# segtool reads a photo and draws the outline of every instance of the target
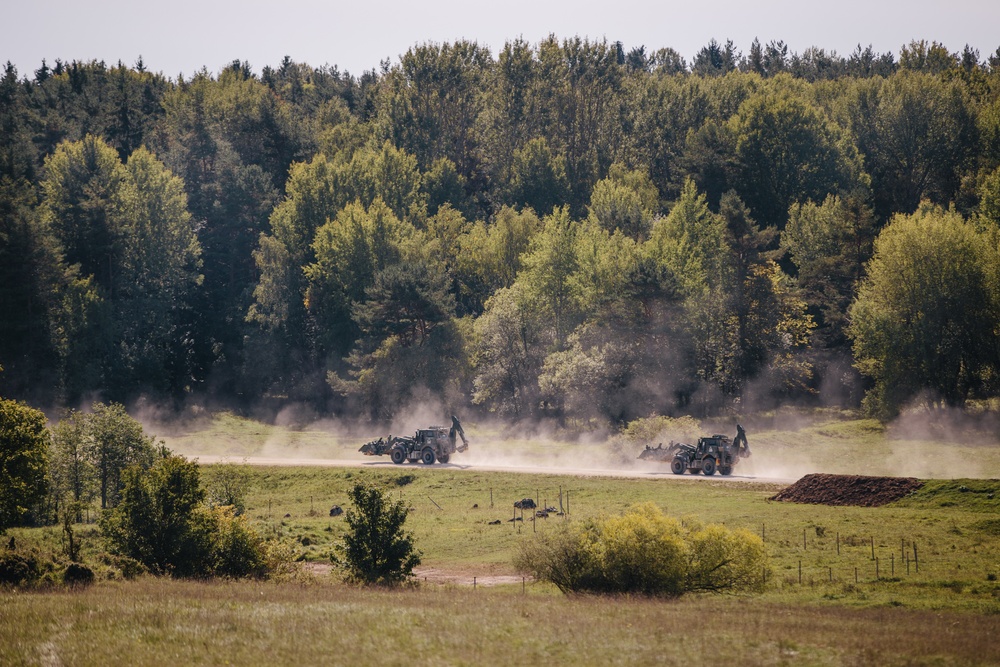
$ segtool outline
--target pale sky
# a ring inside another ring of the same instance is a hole
[[[276,67],[285,55],[314,66],[329,64],[358,75],[388,57],[394,64],[411,45],[423,42],[449,42],[465,38],[489,47],[495,53],[508,40],[520,36],[533,45],[552,32],[561,38],[577,36],[623,42],[626,50],[645,44],[647,52],[671,46],[688,60],[711,39],[732,39],[738,50],[746,54],[753,39],[785,41],[791,52],[800,52],[813,45],[848,56],[859,43],[898,56],[901,47],[915,38],[941,42],[954,53],[969,43],[984,59],[1000,47],[1000,0],[825,0],[711,0],[707,2],[616,0],[513,0],[489,3],[466,0],[385,0],[376,3],[305,0],[177,0],[153,3],[131,0],[0,0],[0,62],[13,62],[22,76],[36,70],[42,61],[103,60],[113,66],[119,59],[130,66],[141,56],[147,68],[173,78],[182,73],[187,77],[204,66],[214,74],[235,59],[249,62],[257,73],[265,65]]]

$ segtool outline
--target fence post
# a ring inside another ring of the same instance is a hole
[[[919,562],[916,542],[914,540],[913,545],[914,559],[914,564],[916,573],[919,573]]]
[[[802,562],[803,561],[799,560],[798,565],[798,577],[799,583],[801,586],[802,580]]]

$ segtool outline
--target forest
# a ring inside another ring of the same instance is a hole
[[[53,409],[102,400],[133,404],[141,399],[178,409],[193,403],[250,411],[302,403],[318,413],[386,420],[420,401],[510,420],[619,426],[641,416],[753,412],[788,403],[859,408],[887,420],[915,402],[963,407],[1000,398],[1000,57],[916,39],[895,54],[859,47],[847,57],[816,47],[794,54],[783,42],[753,43],[745,55],[731,42],[710,42],[688,61],[676,51],[552,36],[536,45],[513,39],[496,52],[472,42],[422,43],[360,76],[290,60],[259,70],[238,59],[218,71],[171,78],[136,64],[56,61],[24,75],[7,62],[0,92],[0,395]]]

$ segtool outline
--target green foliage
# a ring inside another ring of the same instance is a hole
[[[686,525],[666,515],[652,503],[634,506],[623,515],[594,519],[523,544],[514,561],[516,568],[555,585],[565,593],[630,593],[674,597],[697,591],[746,593],[762,591],[768,561],[767,552],[761,539],[745,530],[731,530],[721,525]]]
[[[69,564],[63,572],[63,582],[70,586],[84,586],[92,584],[95,579],[95,575],[92,569],[84,565],[75,562]]]
[[[844,342],[847,310],[855,295],[857,286],[864,274],[864,265],[871,256],[875,233],[873,214],[868,207],[854,200],[830,195],[820,206],[811,202],[793,205],[789,212],[789,221],[781,236],[781,244],[789,253],[798,270],[798,284],[806,301],[817,318],[819,340],[827,347],[841,346]]]
[[[41,567],[36,556],[29,552],[5,550],[0,555],[0,584],[19,586],[34,584],[41,576]]]
[[[130,395],[144,388],[165,392],[177,389],[190,349],[185,347],[185,311],[191,301],[193,289],[200,283],[201,250],[187,206],[184,184],[145,148],[137,148],[123,165],[116,151],[97,137],[89,135],[81,141],[61,144],[47,162],[41,211],[43,223],[54,231],[69,265],[79,264],[79,276],[94,283],[98,291],[88,299],[106,303],[100,316],[93,316],[93,308],[83,307],[83,322],[71,328],[75,335],[65,340],[67,358],[83,358],[96,353],[93,363],[102,377],[76,372],[69,363],[63,372],[73,398],[83,390],[107,389],[116,396]]]
[[[103,514],[100,520],[101,531],[114,553],[135,560],[154,573],[178,576],[205,576],[256,577],[265,576],[273,564],[267,559],[268,545],[243,516],[236,516],[232,507],[207,508],[202,504],[206,495],[200,484],[198,464],[177,456],[168,456],[159,460],[147,472],[134,465],[125,471],[121,502],[114,508]]]
[[[703,430],[699,421],[686,415],[676,418],[661,416],[636,419],[628,423],[622,434],[624,436],[635,444],[650,444],[654,442],[673,441],[692,442],[702,435]]]
[[[10,527],[17,525],[32,507],[45,494],[50,435],[46,427],[46,420],[43,413],[22,403],[0,398],[0,535]]]
[[[893,213],[912,214],[925,197],[942,206],[954,200],[961,175],[975,149],[976,131],[974,119],[964,91],[958,83],[927,74],[904,71],[883,81],[876,79],[858,85],[849,104],[850,123],[859,149],[865,156],[865,169],[871,176],[875,212],[881,220],[888,220]]]
[[[101,508],[113,507],[117,503],[125,483],[124,472],[129,466],[137,466],[146,470],[152,465],[155,454],[155,437],[146,436],[140,423],[127,414],[123,405],[115,403],[106,405],[99,403],[93,406],[93,413],[86,418],[86,456],[95,468],[100,491]]]
[[[992,235],[982,233],[955,212],[926,205],[911,216],[897,215],[876,239],[874,254],[851,310],[851,331],[858,368],[876,384],[866,398],[868,407],[877,417],[891,417],[922,392],[931,392],[927,398],[956,405],[991,388],[991,380],[998,371],[996,328],[1000,299],[993,276],[999,259]]]
[[[487,302],[485,313],[475,321],[475,361],[477,372],[474,382],[473,401],[501,415],[516,418],[532,414],[537,405],[538,387],[536,379],[542,365],[544,346],[542,337],[546,326],[529,307],[520,286],[499,289]]]
[[[589,215],[608,231],[619,230],[625,235],[638,241],[646,239],[653,218],[659,207],[659,196],[656,188],[645,173],[639,171],[627,172],[619,165],[614,165],[607,179],[603,179],[596,184],[592,192],[589,207]]]
[[[344,567],[348,581],[362,584],[391,586],[403,583],[412,575],[413,568],[420,564],[420,553],[414,550],[412,535],[402,532],[408,511],[401,501],[394,501],[376,487],[357,482],[348,492],[353,507],[346,512],[345,519],[348,529],[339,548],[340,561]]]
[[[73,501],[86,503],[92,501],[97,493],[97,469],[90,455],[94,452],[89,443],[89,433],[90,421],[88,415],[74,411],[70,411],[52,427],[52,443],[50,472],[51,480],[50,492],[58,498],[67,498]]]
[[[160,460],[146,472],[136,466],[124,470],[120,503],[100,517],[101,530],[113,551],[138,561],[155,573],[173,573],[180,576],[203,575],[210,573],[211,542],[207,515],[198,509],[204,497],[204,491],[199,487],[198,464],[174,455]]]
[[[1000,109],[994,95],[997,57],[914,39],[895,56],[860,46],[846,58],[816,46],[795,54],[782,40],[754,41],[745,57],[732,42],[706,44],[688,64],[674,50],[550,36],[535,44],[514,38],[496,52],[470,41],[420,44],[360,76],[285,59],[257,75],[244,61],[172,81],[136,65],[57,61],[21,78],[9,63],[0,79],[0,301],[1,391],[39,404],[76,405],[88,395],[126,402],[146,393],[176,401],[207,391],[225,401],[304,401],[318,411],[349,411],[359,395],[379,414],[394,414],[413,392],[393,390],[393,378],[426,376],[434,353],[460,366],[448,402],[474,401],[504,414],[622,422],[653,412],[716,411],[736,400],[764,407],[787,396],[805,400],[830,381],[851,349],[844,331],[876,230],[898,213],[911,214],[924,199],[971,216],[984,231],[997,220]],[[410,284],[446,288],[447,315],[417,347],[407,340],[427,317],[399,317],[401,298],[368,297],[380,273],[384,287],[396,264],[415,267]],[[354,370],[367,390],[353,393],[325,380]],[[992,370],[977,369],[977,397],[995,394]],[[517,326],[500,324],[499,311],[517,316]],[[508,297],[490,299],[516,287],[517,314]],[[500,350],[519,353],[501,364]]]
[[[231,507],[236,516],[242,515],[246,508],[245,504],[252,477],[249,466],[245,464],[227,463],[211,467],[206,475],[206,498],[211,506]]]
[[[547,215],[567,200],[569,193],[569,183],[566,172],[565,158],[552,150],[545,138],[537,138],[527,143],[524,148],[514,153],[511,179],[507,201],[518,207],[529,207],[540,215]]]

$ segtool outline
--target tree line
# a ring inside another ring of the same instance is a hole
[[[817,48],[790,54],[783,42],[753,43],[746,55],[713,40],[688,62],[675,51],[553,36],[535,44],[511,40],[495,55],[475,42],[423,43],[361,75],[286,60],[257,74],[244,62],[174,80],[135,65],[56,61],[22,77],[8,62],[0,86],[0,393],[45,405],[76,405],[95,396],[127,403],[145,395],[179,405],[192,398],[240,407],[305,401],[320,411],[388,418],[412,402],[433,398],[454,409],[478,408],[508,418],[623,424],[640,416],[759,409],[787,401],[837,401],[889,418],[915,397],[955,404],[996,396],[1000,371],[1000,242],[1000,50],[985,59],[968,46],[958,54],[935,42],[913,41],[896,56],[860,48],[846,57]]]

